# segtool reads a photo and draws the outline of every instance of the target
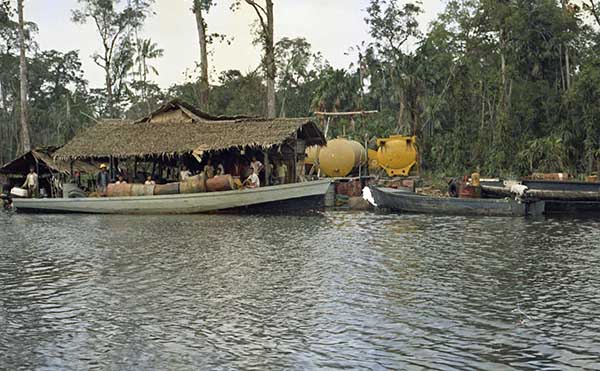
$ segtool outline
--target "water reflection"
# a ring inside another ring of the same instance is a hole
[[[596,220],[433,217],[429,216],[330,212],[320,216],[254,216],[217,215],[142,217],[0,215],[3,243],[0,253],[0,355],[0,369],[201,369],[304,369],[327,368],[413,369],[537,369],[541,368],[598,369],[600,325],[595,316],[599,307],[600,222]]]

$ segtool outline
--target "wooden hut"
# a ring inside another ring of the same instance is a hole
[[[135,161],[136,167],[138,162],[151,162],[159,167],[158,178],[165,177],[163,170],[167,168],[175,168],[184,164],[191,168],[201,168],[208,159],[212,159],[213,163],[224,162],[229,171],[236,161],[244,163],[254,156],[265,164],[267,170],[269,163],[284,161],[290,171],[290,182],[296,179],[296,163],[304,160],[304,153],[306,145],[325,145],[325,137],[315,122],[309,118],[283,118],[269,119],[239,116],[230,117],[214,116],[201,112],[185,102],[174,100],[167,103],[148,116],[135,121],[111,120],[104,120],[77,136],[55,154],[55,158],[63,161],[86,160],[98,160],[107,161],[114,170],[116,162]],[[263,176],[268,185],[269,173]]]
[[[49,146],[33,149],[18,157],[0,168],[0,174],[5,179],[0,179],[5,188],[9,188],[13,186],[20,186],[25,180],[30,168],[34,167],[39,178],[40,183],[40,187],[46,191],[48,195],[53,195],[56,190],[51,181],[52,178],[59,181],[75,173],[90,174],[94,174],[96,169],[93,163],[78,160],[74,161],[55,160],[53,156],[60,147]]]

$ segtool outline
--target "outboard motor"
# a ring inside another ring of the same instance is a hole
[[[3,193],[0,196],[2,203],[3,210],[8,211],[12,210],[13,208],[13,204],[12,199],[10,196]]]
[[[448,181],[448,195],[451,197],[455,198],[459,197],[459,189],[460,183],[457,179],[453,178]]]

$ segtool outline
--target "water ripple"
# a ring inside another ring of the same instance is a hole
[[[0,265],[0,369],[178,369],[410,369],[479,370],[600,369],[600,321],[596,318],[600,303],[600,221],[593,219],[547,219],[473,218],[333,212],[315,216],[251,216],[217,215],[145,217],[0,214],[1,241]]]

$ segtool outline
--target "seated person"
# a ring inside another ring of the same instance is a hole
[[[184,181],[188,179],[192,175],[190,171],[188,170],[186,166],[182,166],[180,173],[180,181]]]
[[[260,186],[260,180],[256,171],[253,171],[244,182],[244,186],[247,188],[259,188]]]
[[[225,175],[225,170],[223,164],[219,163],[217,166],[216,173],[216,175]]]
[[[146,181],[143,183],[146,185],[154,185],[156,184],[154,180],[153,181],[152,176],[147,176]]]
[[[127,184],[127,182],[124,178],[123,175],[118,175],[117,182],[116,180],[115,184]]]
[[[214,172],[215,172],[214,168],[210,159],[208,159],[206,164],[203,169],[204,173],[207,178],[213,178],[214,176]]]

